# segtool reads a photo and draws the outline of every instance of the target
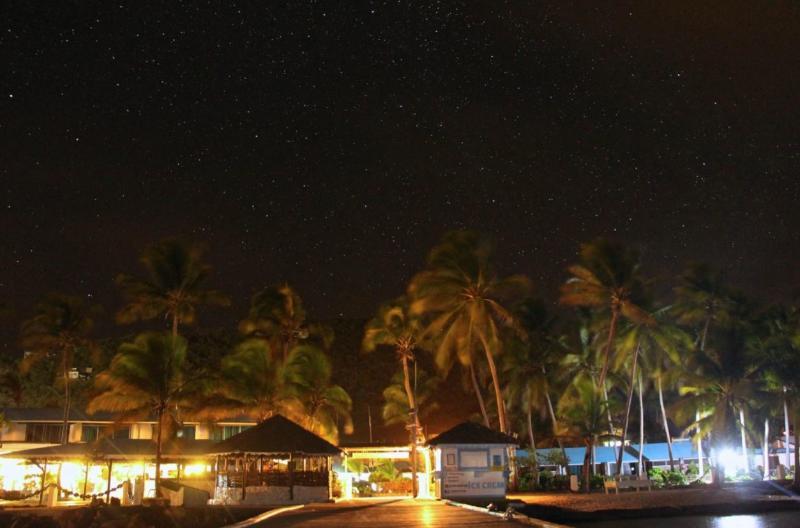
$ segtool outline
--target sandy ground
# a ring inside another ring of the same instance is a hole
[[[548,506],[586,512],[606,510],[693,506],[740,503],[754,501],[762,502],[789,501],[797,501],[797,497],[792,497],[780,490],[766,484],[759,485],[734,485],[721,490],[717,489],[696,489],[637,491],[623,491],[618,494],[598,492],[587,494],[559,493],[527,493],[509,494],[508,500],[519,500],[531,505]]]

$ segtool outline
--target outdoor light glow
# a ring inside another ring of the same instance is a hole
[[[205,463],[195,462],[197,463],[188,464],[183,467],[183,475],[187,477],[205,474],[209,472],[210,468]]]
[[[0,488],[7,490],[23,490],[26,473],[26,469],[24,461],[16,459],[0,459]]]
[[[717,462],[721,465],[728,471],[735,472],[745,467],[744,461],[742,455],[733,449],[731,448],[722,448],[717,455]]]
[[[73,491],[82,492],[84,480],[86,473],[86,468],[85,464],[72,462],[65,462],[61,464],[60,481],[63,488]]]

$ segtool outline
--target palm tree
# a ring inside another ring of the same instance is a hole
[[[638,360],[640,373],[644,369],[654,381],[658,392],[663,426],[668,449],[670,468],[674,470],[674,461],[672,453],[672,441],[663,396],[663,382],[665,378],[671,378],[669,371],[677,372],[676,366],[681,365],[681,354],[692,349],[691,339],[681,328],[671,323],[670,319],[671,307],[664,307],[653,311],[650,318],[643,324],[630,324],[620,332],[620,348],[623,357],[633,357],[634,368]],[[629,416],[633,389],[637,377],[632,367],[625,418],[626,424],[623,428],[622,442],[624,446],[627,430],[627,421]],[[619,472],[621,463],[621,458],[617,467]]]
[[[508,428],[501,384],[494,356],[502,352],[501,328],[506,327],[517,328],[516,321],[507,304],[511,300],[524,297],[530,287],[530,280],[523,276],[498,277],[492,265],[492,246],[485,237],[472,232],[460,231],[447,234],[440,245],[433,248],[428,257],[428,268],[414,277],[408,287],[412,301],[411,314],[429,316],[432,320],[425,330],[425,334],[439,338],[435,353],[437,365],[445,371],[452,364],[454,355],[464,367],[472,364],[472,351],[476,346],[482,349],[490,372],[497,408],[500,431],[507,432]]]
[[[745,324],[737,323],[728,325],[717,333],[716,346],[707,345],[704,351],[697,350],[693,363],[683,376],[685,384],[679,390],[683,397],[675,406],[676,414],[686,420],[699,410],[702,416],[689,425],[700,435],[710,435],[712,446],[717,451],[727,444],[734,443],[738,435],[744,441],[746,430],[744,416],[754,414],[756,405],[766,397],[759,374],[763,366],[753,358],[748,349],[747,342],[749,334]]]
[[[211,271],[211,266],[203,262],[205,247],[195,243],[191,244],[175,239],[167,239],[147,248],[139,259],[147,271],[148,278],[142,279],[126,274],[121,274],[116,278],[127,304],[117,314],[118,322],[126,324],[141,320],[147,320],[162,316],[171,321],[172,335],[178,336],[179,324],[192,324],[196,318],[196,308],[201,305],[229,306],[230,300],[219,291],[204,289],[204,285]]]
[[[579,263],[568,268],[571,276],[562,287],[560,301],[563,305],[609,310],[610,317],[607,327],[607,339],[604,348],[603,361],[598,382],[599,390],[605,390],[605,382],[620,316],[639,324],[649,322],[652,317],[638,306],[644,285],[639,274],[639,257],[637,252],[617,243],[600,238],[581,246]]]
[[[533,418],[536,410],[544,406],[551,422],[552,432],[559,448],[564,451],[559,432],[559,428],[551,397],[552,377],[557,370],[567,351],[561,338],[554,333],[555,319],[549,316],[543,302],[536,299],[527,299],[516,308],[515,313],[521,327],[525,333],[525,339],[513,339],[505,357],[503,368],[507,381],[506,389],[509,401],[518,404],[525,416],[531,448],[535,451],[534,423]]]
[[[21,363],[21,370],[26,373],[34,364],[55,358],[58,363],[64,392],[63,409],[62,443],[66,444],[69,439],[69,416],[71,403],[70,376],[74,357],[78,350],[84,348],[95,354],[98,348],[89,337],[94,325],[94,318],[100,311],[99,307],[87,305],[81,298],[57,293],[48,295],[36,305],[34,315],[22,324],[21,333],[21,344],[27,353]]]
[[[390,383],[382,392],[384,403],[382,410],[382,417],[385,425],[401,424],[408,425],[410,413],[411,415],[405,384],[405,373],[399,369],[392,377]],[[429,374],[425,369],[415,368],[412,374],[415,398],[415,403],[418,407],[416,415],[420,422],[440,407],[433,398],[441,380],[437,376]],[[419,437],[424,438],[424,427],[420,425]]]
[[[678,323],[691,327],[697,331],[697,345],[701,351],[705,350],[707,339],[713,323],[725,324],[729,321],[731,305],[730,293],[724,282],[721,272],[713,270],[708,266],[703,264],[693,264],[681,275],[679,286],[675,288],[676,301],[673,307],[673,311],[677,318]]]
[[[280,358],[275,358],[268,342],[258,338],[251,338],[241,343],[229,354],[222,359],[219,372],[206,397],[194,405],[193,415],[200,419],[216,420],[237,416],[247,416],[259,423],[280,412],[285,412],[289,397],[284,382],[283,365]]]
[[[757,345],[757,352],[765,366],[764,379],[766,387],[782,404],[783,409],[784,443],[786,450],[785,466],[790,469],[791,465],[789,446],[790,442],[790,401],[795,409],[795,430],[797,430],[800,416],[800,385],[797,381],[797,369],[800,363],[800,319],[797,309],[776,306],[766,312],[762,318],[762,329],[763,337]],[[795,486],[800,485],[799,472],[795,470]],[[800,467],[796,458],[795,467]],[[799,450],[796,448],[795,453],[797,458]]]
[[[283,380],[288,398],[287,405],[296,418],[310,430],[327,438],[335,443],[339,435],[339,423],[343,422],[345,434],[351,434],[353,425],[350,413],[352,406],[351,398],[341,386],[332,383],[332,366],[330,360],[322,350],[312,345],[297,345],[290,353],[283,367]]]
[[[416,362],[415,351],[417,344],[417,338],[421,332],[419,321],[408,314],[408,304],[406,299],[402,298],[392,303],[381,307],[378,314],[367,325],[362,343],[362,349],[368,352],[374,351],[379,345],[393,346],[401,366],[403,375],[403,384],[407,400],[411,431],[412,496],[417,497],[416,460],[416,446],[419,441],[419,435],[422,431],[419,419],[415,393],[412,387],[409,362]]]
[[[597,442],[601,439],[611,437],[606,432],[605,417],[609,403],[606,399],[602,398],[595,385],[589,379],[580,379],[575,383],[559,402],[559,413],[571,436],[581,441],[585,447],[585,452],[583,465],[584,487],[586,492],[590,492],[591,486],[590,477],[593,470],[591,467],[592,453]]]
[[[117,421],[130,420],[142,420],[154,415],[157,423],[156,450],[156,497],[160,491],[160,470],[163,439],[180,423],[179,413],[188,406],[202,386],[203,379],[191,377],[186,371],[187,341],[182,337],[159,333],[146,333],[138,336],[133,342],[122,344],[107,370],[100,373],[96,379],[97,395],[88,403],[87,412],[109,411],[117,414]]]

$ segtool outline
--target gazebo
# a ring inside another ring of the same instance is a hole
[[[24,460],[39,467],[42,472],[40,488],[52,483],[67,498],[75,497],[84,499],[103,498],[108,502],[113,495],[125,501],[127,495],[121,491],[124,484],[133,481],[137,486],[135,502],[140,502],[146,493],[145,482],[154,478],[154,463],[156,456],[156,444],[153,440],[103,438],[94,442],[63,444],[11,452],[2,457]],[[162,443],[162,472],[166,469],[168,464],[174,464],[177,471],[177,478],[181,479],[181,470],[186,464],[207,458],[205,454],[214,442],[206,440],[194,440],[174,439]],[[58,466],[58,472],[50,470],[53,466]],[[53,482],[47,482],[49,474]]]
[[[281,415],[276,415],[255,426],[211,447],[206,453],[210,456],[216,456],[215,492],[213,502],[217,504],[284,504],[326,501],[331,498],[331,458],[341,453],[340,449]]]

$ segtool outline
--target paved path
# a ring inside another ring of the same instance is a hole
[[[498,517],[449,505],[440,501],[401,499],[384,499],[382,500],[364,500],[341,502],[334,504],[309,505],[302,509],[285,513],[266,520],[254,526],[265,528],[299,527],[306,528],[360,528],[389,527],[411,528],[470,527],[508,528],[521,525],[510,523]]]

